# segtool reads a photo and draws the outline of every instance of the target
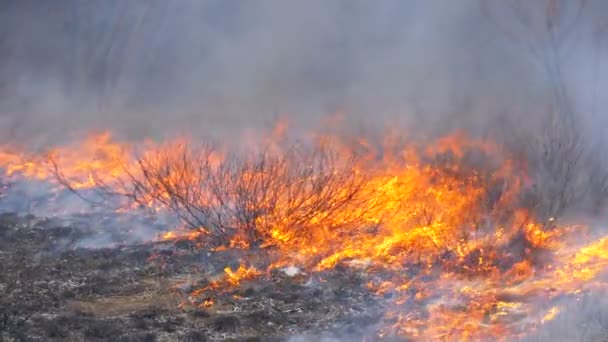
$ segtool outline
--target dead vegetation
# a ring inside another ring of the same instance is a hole
[[[604,41],[607,25],[603,23],[589,27],[585,26],[585,16],[591,7],[588,1],[545,0],[534,2],[510,0],[499,3],[481,0],[482,12],[513,45],[527,53],[546,79],[549,93],[543,108],[535,113],[536,121],[527,121],[525,126],[518,122],[507,123],[507,132],[516,136],[509,143],[512,148],[522,150],[529,163],[529,168],[536,184],[531,192],[535,198],[532,208],[542,222],[559,218],[573,209],[586,214],[597,215],[608,197],[608,173],[602,151],[605,141],[604,134],[582,124],[586,121],[598,122],[601,114],[598,109],[599,93],[598,72],[603,62],[597,56],[604,48]],[[589,108],[576,101],[576,91],[572,83],[572,75],[568,73],[568,51],[576,48],[576,40],[591,35],[594,43],[588,62],[594,71],[590,94],[591,102]]]
[[[254,247],[270,240],[271,229],[279,225],[295,226],[298,234],[310,234],[312,221],[331,230],[360,222],[361,214],[343,217],[344,208],[354,206],[361,200],[358,196],[365,181],[364,177],[355,171],[355,157],[338,156],[338,151],[320,146],[313,147],[297,145],[280,152],[268,149],[249,155],[234,153],[225,156],[218,150],[207,147],[198,147],[185,144],[179,144],[141,154],[134,167],[124,169],[126,177],[108,181],[98,180],[107,194],[120,194],[145,207],[162,206],[177,215],[188,227],[202,231],[219,244],[224,244],[238,235],[243,244]],[[57,170],[56,175],[64,184],[69,182]]]
[[[18,337],[22,335],[33,315],[37,314],[40,307],[53,307],[56,303],[56,295],[51,288],[40,279],[41,266],[28,255],[23,252],[17,252],[6,259],[2,260],[0,264],[0,336],[11,336]]]
[[[73,249],[57,250],[51,253],[44,247],[58,235],[68,234],[69,227],[54,227],[45,222],[37,226],[24,223],[24,219],[3,217],[0,262],[2,270],[0,281],[2,292],[0,311],[1,322],[0,341],[29,341],[33,340],[56,341],[189,341],[283,341],[293,334],[303,332],[317,333],[338,328],[346,321],[371,314],[362,308],[375,300],[361,282],[354,282],[345,269],[329,273],[335,277],[322,287],[306,285],[307,277],[288,277],[278,270],[271,278],[242,283],[240,287],[214,294],[215,305],[204,309],[188,303],[190,291],[220,273],[238,259],[229,252],[209,254],[207,249],[185,252],[173,242],[117,247],[99,250]],[[350,289],[339,302],[336,298],[340,288]],[[28,257],[18,257],[17,250],[29,252]],[[162,252],[167,256],[154,259],[147,259]],[[36,229],[44,229],[47,234],[37,234]],[[44,255],[38,261],[32,255]]]
[[[302,302],[301,292],[328,300],[332,306],[323,316],[334,321],[342,321],[341,309],[346,309],[354,296],[363,301],[389,301],[399,303],[385,315],[372,321],[399,336],[430,334],[468,334],[459,325],[447,332],[443,322],[426,327],[425,318],[430,315],[442,322],[470,321],[480,336],[488,332],[488,317],[504,316],[496,324],[508,321],[504,329],[516,331],[523,316],[515,311],[497,309],[503,295],[512,306],[522,306],[533,315],[540,315],[528,300],[508,293],[520,291],[519,282],[535,285],[557,275],[550,268],[557,254],[553,249],[555,241],[571,231],[553,227],[556,218],[581,196],[578,169],[582,163],[583,153],[569,129],[558,137],[554,132],[564,127],[556,120],[539,142],[526,147],[522,160],[495,143],[467,139],[463,136],[449,136],[427,145],[367,147],[366,154],[356,156],[340,145],[300,145],[290,148],[272,146],[252,153],[229,152],[178,142],[146,149],[114,179],[95,179],[106,196],[119,195],[151,210],[167,210],[179,218],[190,231],[177,240],[172,249],[161,250],[152,258],[163,278],[182,272],[186,259],[192,273],[202,275],[195,283],[174,290],[188,315],[204,323],[205,333],[210,336],[263,333],[272,335],[285,333],[282,324],[289,326],[299,323],[292,318],[324,306],[319,302]],[[366,287],[354,277],[339,279],[329,293],[314,293],[302,283],[314,283],[315,275],[324,274],[324,283],[336,273],[362,271],[367,278]],[[90,296],[110,296],[119,285],[92,273],[93,286],[82,286]],[[461,294],[447,278],[464,282],[485,280],[482,290]],[[457,296],[455,300],[439,312],[419,298],[445,297]],[[552,174],[540,188],[526,188],[526,175],[534,179],[544,173]],[[227,260],[220,261],[200,257],[209,248],[215,252],[226,252]],[[298,270],[293,277],[276,277],[281,267],[296,265]],[[251,280],[269,286],[241,291]],[[294,310],[290,316],[274,309],[275,301],[280,301],[282,310]],[[93,312],[104,312],[104,301],[95,301]],[[169,334],[182,323],[163,325]],[[400,312],[410,313],[414,319],[404,319]],[[569,282],[557,291],[568,293]],[[227,307],[246,314],[240,315],[227,311]],[[301,271],[309,276],[302,279],[296,275]],[[137,326],[147,326],[146,321],[138,320]],[[466,311],[473,312],[477,320],[467,316]],[[530,157],[538,164],[526,164]],[[87,332],[93,338],[97,329]],[[267,326],[260,325],[263,316]]]

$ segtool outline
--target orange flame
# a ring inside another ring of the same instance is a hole
[[[52,181],[57,172],[74,189],[108,186],[119,189],[130,181],[146,179],[148,187],[138,193],[140,202],[158,210],[169,208],[176,193],[191,199],[193,206],[223,206],[232,211],[231,203],[222,203],[207,187],[210,179],[224,186],[229,200],[241,200],[241,209],[256,214],[245,224],[235,219],[226,225],[236,229],[231,236],[225,228],[197,224],[197,229],[168,231],[161,236],[162,240],[199,240],[219,231],[230,239],[229,243],[213,249],[248,248],[260,238],[262,247],[272,252],[272,268],[294,265],[308,272],[328,270],[342,264],[390,273],[388,279],[368,281],[368,289],[380,295],[395,293],[395,303],[385,317],[389,324],[380,331],[381,337],[394,333],[416,340],[473,340],[514,338],[523,336],[556,317],[560,310],[552,301],[561,296],[572,296],[607,285],[602,281],[608,266],[608,237],[588,242],[581,248],[574,238],[583,227],[547,227],[533,220],[533,214],[520,205],[520,196],[527,179],[518,161],[502,157],[497,144],[470,140],[461,134],[448,136],[428,145],[401,145],[391,135],[380,149],[362,136],[354,146],[332,136],[322,136],[317,144],[336,153],[317,164],[279,158],[287,154],[280,143],[271,143],[271,158],[257,164],[254,156],[245,156],[243,164],[234,165],[224,152],[193,148],[186,138],[162,144],[146,143],[139,157],[135,155],[135,145],[113,141],[108,133],[90,137],[80,145],[56,148],[44,155],[26,154],[7,146],[0,154],[0,164],[7,177],[21,177]],[[194,295],[236,287],[246,281],[266,274],[248,262],[237,269],[225,268],[222,279],[196,291]],[[272,140],[284,137],[287,126],[277,125]],[[237,196],[242,189],[261,192],[258,197]],[[202,306],[213,306],[213,299],[205,299]]]

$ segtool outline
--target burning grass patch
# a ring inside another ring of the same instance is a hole
[[[182,141],[150,146],[140,154],[119,154],[120,163],[110,163],[107,169],[97,163],[85,183],[72,164],[62,168],[62,156],[55,156],[52,163],[58,181],[84,197],[82,189],[99,193],[103,199],[119,198],[128,203],[114,214],[142,207],[152,212],[172,214],[179,218],[182,229],[166,232],[155,243],[93,250],[73,250],[62,255],[64,261],[50,264],[75,282],[69,289],[71,302],[89,308],[103,323],[111,320],[122,326],[119,336],[150,328],[160,336],[185,337],[195,330],[210,340],[272,336],[283,339],[305,332],[321,335],[330,330],[349,336],[427,340],[521,338],[559,316],[558,302],[564,298],[575,298],[604,285],[607,258],[605,238],[593,239],[584,227],[560,225],[556,217],[544,222],[528,192],[525,164],[496,145],[453,135],[428,145],[353,146],[331,139],[286,148],[278,143],[254,152],[216,150]],[[94,324],[79,333],[99,338]],[[42,238],[26,228],[25,241]],[[162,303],[166,311],[148,311],[149,306]],[[18,241],[10,229],[4,231],[8,241]]]

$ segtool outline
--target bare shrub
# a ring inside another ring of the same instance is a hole
[[[221,155],[215,149],[207,147],[194,148],[186,145],[181,145],[169,151],[157,151],[143,155],[138,159],[136,169],[128,173],[131,183],[126,185],[126,191],[132,199],[141,204],[148,205],[155,202],[165,206],[175,213],[191,228],[202,229],[221,241],[226,241],[230,236],[239,235],[251,246],[259,245],[263,241],[270,241],[273,229],[279,226],[297,228],[292,230],[305,235],[311,224],[333,229],[350,224],[357,220],[358,216],[345,217],[343,207],[352,205],[363,184],[363,177],[356,173],[354,159],[338,157],[337,151],[321,146],[307,147],[301,145],[292,147],[283,152],[273,152],[268,149],[248,156],[239,154]]]
[[[528,141],[528,148],[529,159],[537,181],[535,210],[542,217],[546,219],[559,216],[571,205],[585,194],[585,188],[582,182],[582,174],[585,158],[585,147],[577,129],[571,126],[558,115],[552,115],[537,135],[532,135]]]
[[[589,8],[587,1],[544,0],[536,2],[510,0],[499,3],[481,0],[482,10],[486,17],[491,20],[502,33],[530,54],[532,61],[536,63],[544,74],[550,87],[551,97],[548,102],[550,108],[537,123],[528,122],[528,128],[518,123],[511,126],[509,132],[521,132],[511,146],[524,149],[535,181],[535,187],[529,191],[534,199],[531,207],[541,220],[552,220],[561,216],[569,209],[588,209],[581,206],[590,206],[595,213],[602,207],[608,197],[608,174],[604,160],[600,158],[603,144],[594,143],[593,138],[585,134],[585,128],[581,121],[587,115],[573,99],[573,93],[566,73],[565,52],[572,48],[578,34],[585,29],[584,14]],[[594,79],[592,86],[592,107],[591,120],[597,120],[596,105],[598,94],[598,80]],[[600,36],[605,34],[605,26],[591,31],[596,50],[602,40]],[[595,57],[591,62],[594,69],[598,69],[600,61]]]

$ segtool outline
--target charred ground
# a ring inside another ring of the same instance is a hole
[[[317,335],[329,331],[341,335],[363,336],[367,330],[381,319],[383,298],[369,293],[361,276],[346,268],[339,268],[317,275],[323,284],[303,275],[287,276],[282,270],[251,283],[243,283],[238,288],[215,292],[212,307],[204,309],[193,305],[181,305],[195,287],[205,284],[222,273],[224,268],[238,266],[239,255],[232,252],[215,252],[191,248],[189,241],[150,243],[93,250],[66,247],[86,235],[78,228],[65,226],[53,221],[6,214],[0,217],[0,275],[0,325],[3,340],[12,341],[209,341],[282,341],[299,334]]]

